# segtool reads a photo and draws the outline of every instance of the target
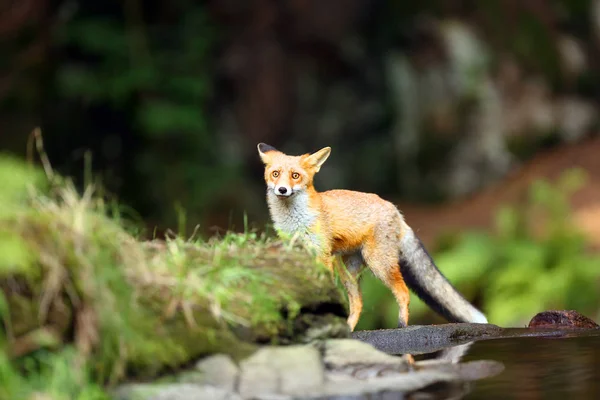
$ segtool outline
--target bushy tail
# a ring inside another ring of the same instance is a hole
[[[404,229],[405,234],[401,242],[400,264],[401,272],[406,283],[427,305],[451,322],[488,323],[487,318],[464,298],[441,273],[420,240],[409,226],[405,224]]]

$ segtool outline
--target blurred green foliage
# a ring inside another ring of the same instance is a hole
[[[0,291],[0,399],[22,400],[35,398],[36,393],[43,394],[54,400],[108,400],[109,398],[100,386],[91,381],[87,367],[78,362],[74,349],[68,345],[61,353],[53,354],[45,350],[39,351],[35,358],[28,358],[19,367],[9,359],[6,332],[13,328],[10,323],[10,307],[1,289]],[[45,193],[49,187],[43,172],[31,165],[27,165],[15,156],[0,153],[0,179],[2,183],[0,191],[0,221],[10,218],[23,218],[24,205],[33,193]],[[6,276],[24,270],[29,271],[33,261],[38,256],[33,252],[37,251],[12,230],[7,228],[4,224],[0,224],[0,286],[7,283]],[[45,343],[44,347],[52,347],[54,338],[45,336],[43,331],[39,331],[32,339],[39,343]]]
[[[20,370],[14,367],[4,352],[0,353],[0,399],[23,400],[39,399],[64,400],[110,400],[109,396],[101,386],[92,380],[87,366],[82,367],[73,348],[69,348],[55,354],[45,351],[40,351],[35,358],[28,358],[26,364]],[[0,347],[5,346],[0,341]]]
[[[569,196],[585,183],[586,176],[581,170],[575,169],[565,172],[554,185],[541,179],[531,185],[526,203],[519,206],[504,207],[497,211],[495,232],[489,233],[470,231],[448,237],[432,255],[439,268],[467,299],[482,297],[482,308],[490,322],[502,326],[524,326],[538,312],[553,309],[574,309],[593,318],[600,318],[600,255],[586,251],[586,239],[573,225],[570,215]],[[387,289],[369,273],[363,279],[362,285],[365,301],[364,311],[357,329],[391,328],[397,325],[397,307],[393,298]],[[411,298],[411,323],[431,322],[430,310],[414,294]]]
[[[8,214],[13,211],[13,208],[22,204],[26,199],[30,190],[34,188],[38,190],[42,189],[46,187],[46,180],[42,172],[34,167],[27,165],[19,158],[13,155],[5,153],[0,153],[0,182],[2,182],[2,190],[0,190],[0,203],[2,206],[0,209],[0,217]]]
[[[61,37],[63,45],[74,46],[94,61],[69,64],[60,70],[58,76],[59,88],[68,96],[81,98],[90,103],[106,102],[118,107],[123,107],[135,96],[140,96],[138,103],[133,111],[136,124],[144,132],[156,138],[172,134],[194,136],[195,142],[206,145],[208,129],[203,107],[210,88],[209,72],[206,66],[206,57],[212,38],[212,33],[205,15],[201,9],[194,9],[184,15],[173,38],[164,44],[140,26],[128,26],[106,17],[91,17],[75,20],[65,28]]]
[[[104,166],[96,159],[94,169],[102,171],[104,184],[108,190],[119,194],[129,204],[148,219],[171,225],[176,221],[176,208],[185,208],[193,220],[202,220],[220,189],[240,172],[234,160],[224,158],[212,149],[217,148],[218,138],[212,127],[207,109],[214,83],[213,70],[215,66],[211,56],[218,31],[209,17],[204,5],[184,1],[168,5],[168,18],[142,3],[131,2],[115,9],[113,5],[103,12],[99,12],[91,5],[80,3],[80,11],[57,31],[56,46],[69,55],[56,68],[54,89],[57,102],[81,108],[78,116],[56,115],[51,119],[56,122],[45,129],[50,154],[54,140],[60,140],[77,131],[87,131],[90,138],[114,135],[121,143],[105,142],[94,154],[94,158],[102,158],[105,150],[121,152],[110,156],[117,160],[126,160],[127,170],[113,170],[109,158]],[[61,171],[76,178],[81,170],[77,167]],[[88,142],[84,146],[98,146]],[[98,127],[98,119],[104,119]]]

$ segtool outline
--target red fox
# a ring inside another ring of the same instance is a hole
[[[257,147],[260,157],[265,165],[264,177],[267,185],[267,202],[274,227],[279,235],[300,235],[316,248],[319,260],[332,272],[336,269],[348,294],[349,306],[348,327],[353,331],[359,319],[363,304],[358,278],[365,265],[392,291],[399,306],[398,328],[408,326],[410,300],[407,285],[434,310],[452,322],[488,323],[486,317],[461,296],[437,268],[419,239],[407,224],[396,206],[375,194],[344,190],[315,191],[313,178],[330,155],[331,147],[326,147],[314,153],[297,156],[287,155],[264,143],[259,143]],[[346,267],[342,268],[333,258],[340,254]]]

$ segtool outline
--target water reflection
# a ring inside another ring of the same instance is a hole
[[[422,354],[416,361],[413,372],[404,371],[394,371],[387,365],[379,365],[375,364],[350,366],[343,372],[361,380],[364,379],[366,385],[367,378],[377,378],[386,377],[391,379],[404,381],[413,379],[417,382],[429,374],[439,377],[433,383],[414,391],[406,392],[400,392],[386,391],[377,393],[349,396],[343,396],[325,397],[329,400],[333,400],[410,399],[457,399],[462,398],[471,391],[473,386],[472,382],[500,374],[505,367],[501,363],[489,360],[472,360],[468,362],[460,362],[473,343],[469,342],[427,354]]]
[[[593,331],[572,331],[517,329],[503,329],[501,335],[441,349],[432,345],[429,352],[421,348],[420,354],[415,357],[418,369],[433,368],[457,372],[462,379],[458,381],[438,383],[410,393],[392,393],[388,392],[358,396],[346,396],[327,399],[343,400],[456,399],[517,399],[521,400],[556,399],[600,399],[600,330]],[[385,341],[389,353],[401,354],[390,345]]]
[[[463,360],[491,359],[501,362],[505,365],[505,370],[499,375],[478,382],[467,399],[518,399],[522,400],[555,399],[600,399],[600,332],[586,332],[558,338],[513,338],[476,342]]]

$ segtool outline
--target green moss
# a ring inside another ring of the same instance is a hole
[[[29,399],[68,400],[110,400],[103,387],[93,381],[88,367],[82,361],[73,347],[67,347],[56,353],[38,352],[35,357],[29,357],[21,366],[21,370],[16,370],[8,359],[4,355],[0,355],[0,399],[21,400]]]
[[[0,217],[12,214],[28,197],[30,193],[34,188],[39,191],[47,189],[47,182],[42,172],[34,167],[26,164],[12,155],[0,153],[0,180],[1,184],[0,197]]]

